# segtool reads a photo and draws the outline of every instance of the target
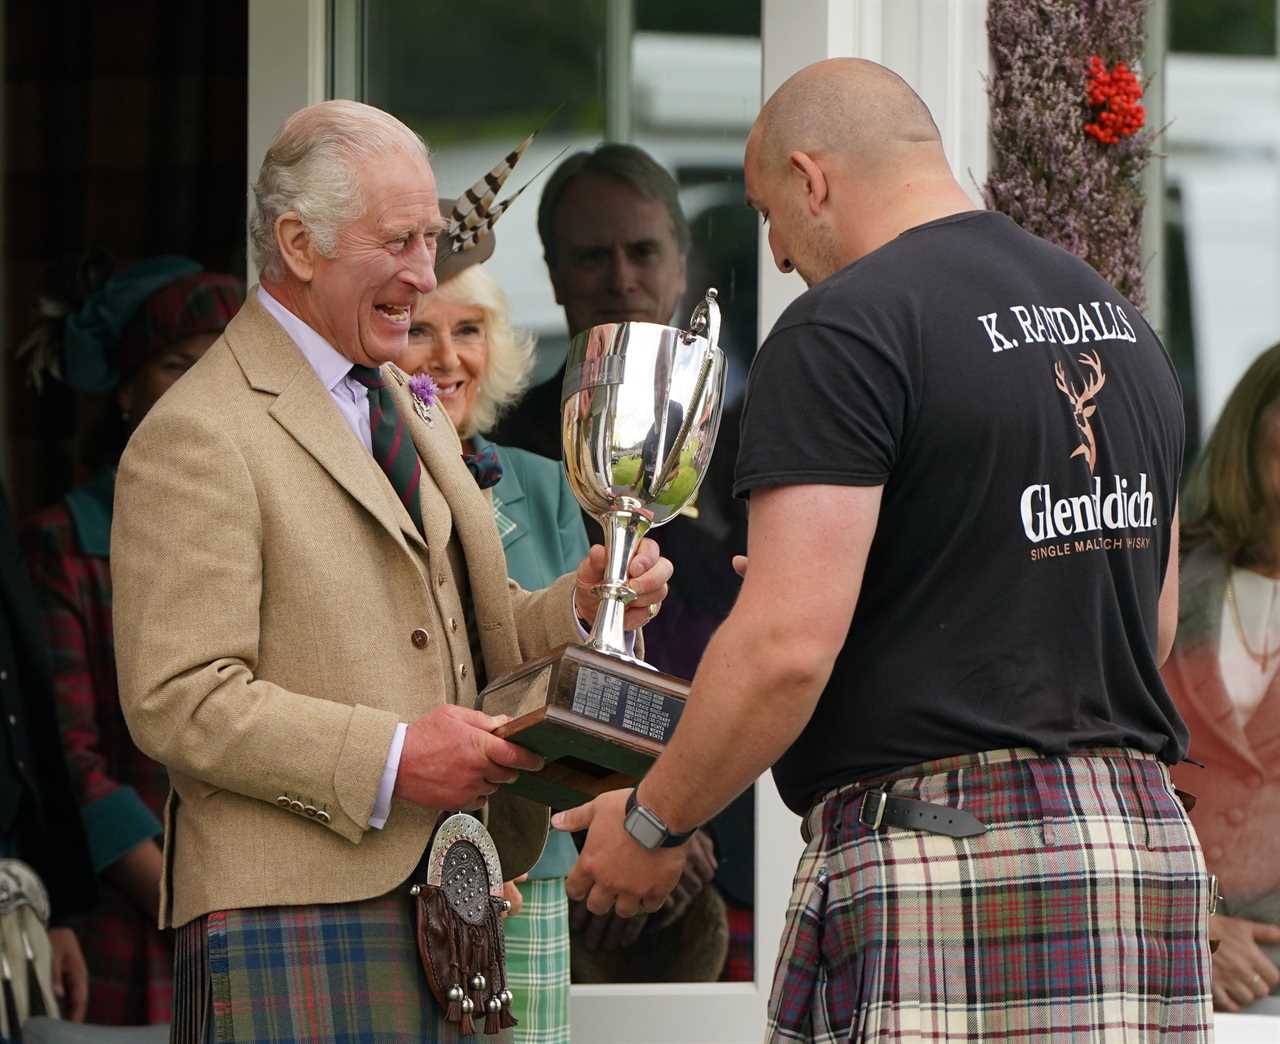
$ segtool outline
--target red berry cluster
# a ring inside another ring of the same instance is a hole
[[[1140,103],[1142,89],[1137,77],[1124,62],[1118,62],[1108,71],[1101,57],[1094,55],[1089,60],[1086,91],[1089,104],[1096,110],[1094,119],[1084,125],[1084,132],[1104,144],[1115,144],[1123,137],[1132,135],[1143,127],[1145,120],[1145,109]]]

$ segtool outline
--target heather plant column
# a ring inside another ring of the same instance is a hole
[[[1146,127],[1140,94],[1150,81],[1141,71],[1148,0],[1115,0],[1085,5],[1072,0],[1048,0],[1030,5],[1021,0],[988,0],[988,21],[992,66],[990,85],[991,173],[983,192],[988,206],[1005,213],[1023,227],[1087,260],[1103,277],[1140,308],[1145,304],[1142,251],[1143,171],[1151,156],[1157,129]]]

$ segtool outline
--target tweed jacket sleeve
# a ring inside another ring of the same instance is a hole
[[[240,443],[211,416],[198,411],[165,409],[161,402],[139,427],[121,462],[117,484],[111,558],[120,696],[130,730],[139,748],[159,762],[208,786],[271,802],[283,795],[301,795],[326,813],[329,827],[350,841],[359,842],[366,828],[398,716],[360,703],[358,692],[343,695],[351,702],[293,691],[258,676],[264,608],[264,562],[287,570],[288,553],[264,556],[262,515],[253,477]],[[296,643],[302,652],[307,623],[302,620]],[[297,583],[316,583],[317,578],[299,577]]]

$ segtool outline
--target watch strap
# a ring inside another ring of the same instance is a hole
[[[650,819],[659,826],[664,836],[656,847],[667,848],[677,847],[688,841],[696,831],[696,828],[679,834],[673,834],[658,815],[646,806],[639,806],[638,797],[638,788],[633,788],[629,796],[624,815],[629,815],[636,807],[641,807]]]

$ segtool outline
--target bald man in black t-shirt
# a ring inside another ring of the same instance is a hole
[[[1038,1041],[1046,1036],[1196,1041],[1212,1035],[1206,922],[1214,889],[1166,768],[1184,757],[1188,735],[1158,676],[1177,621],[1177,496],[1183,429],[1180,389],[1162,346],[1135,308],[1079,259],[972,205],[950,172],[929,110],[898,76],[872,62],[840,58],[803,69],[770,98],[752,130],[744,159],[749,203],[763,216],[777,267],[799,272],[811,288],[786,310],[755,359],[744,412],[735,492],[750,498],[749,571],[735,608],[708,648],[675,737],[636,792],[608,794],[561,816],[558,825],[591,830],[567,889],[592,909],[645,910],[660,898],[682,861],[678,840],[771,764],[783,799],[803,816],[806,841],[770,1005],[770,1040],[828,1041],[910,1036]]]

